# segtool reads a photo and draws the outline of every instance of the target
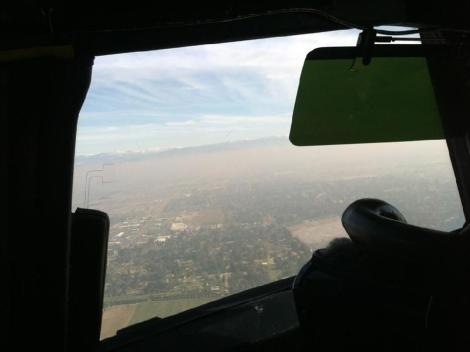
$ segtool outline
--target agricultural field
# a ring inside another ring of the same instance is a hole
[[[101,339],[103,339],[115,335],[118,330],[124,327],[138,323],[156,317],[164,318],[203,304],[207,303],[212,300],[209,298],[195,298],[191,299],[175,299],[164,301],[148,301],[137,303],[116,305],[106,308],[103,312],[103,320],[101,334]]]

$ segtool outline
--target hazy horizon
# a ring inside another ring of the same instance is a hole
[[[387,181],[387,178],[409,178],[410,185],[424,178],[449,183],[456,203],[459,202],[457,190],[445,141],[429,141],[344,145],[305,147],[294,146],[285,138],[263,138],[249,141],[236,141],[155,152],[123,154],[102,154],[91,157],[79,158],[76,163],[74,182],[74,206],[83,206],[85,190],[84,182],[87,171],[100,169],[104,166],[105,171],[97,174],[104,177],[92,180],[91,206],[108,209],[112,216],[121,205],[132,200],[143,206],[151,199],[159,197],[159,192],[167,193],[179,185],[192,184],[196,187],[212,186],[271,180],[276,182],[297,184],[321,182],[338,182],[363,178]],[[399,192],[392,192],[387,200],[395,200],[397,206],[410,212],[410,206],[400,201],[400,197],[405,197]],[[361,197],[381,196],[376,190],[369,192],[365,188]],[[435,208],[440,208],[440,204],[435,204]],[[382,192],[388,192],[386,188]]]

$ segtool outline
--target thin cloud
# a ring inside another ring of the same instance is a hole
[[[357,30],[324,33],[192,47],[98,57],[95,62],[91,87],[79,120],[77,152],[85,154],[144,148],[159,148],[173,145],[190,146],[223,141],[224,136],[231,139],[258,138],[274,135],[287,135],[300,73],[305,56],[312,49],[322,46],[355,45]]]

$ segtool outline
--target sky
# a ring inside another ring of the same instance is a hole
[[[91,155],[103,153],[143,152],[276,136],[288,136],[293,108],[300,74],[305,57],[309,51],[319,47],[356,45],[358,31],[350,30],[237,42],[96,57],[94,65],[91,85],[79,118],[77,141],[77,155]]]

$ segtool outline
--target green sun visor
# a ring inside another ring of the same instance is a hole
[[[322,48],[316,49],[309,53],[305,61],[302,71],[295,104],[290,134],[292,144],[302,146],[425,140],[440,139],[444,138],[440,118],[426,61],[420,45],[376,45],[373,50],[370,64],[364,65],[361,58],[354,59],[357,51],[355,47]]]

